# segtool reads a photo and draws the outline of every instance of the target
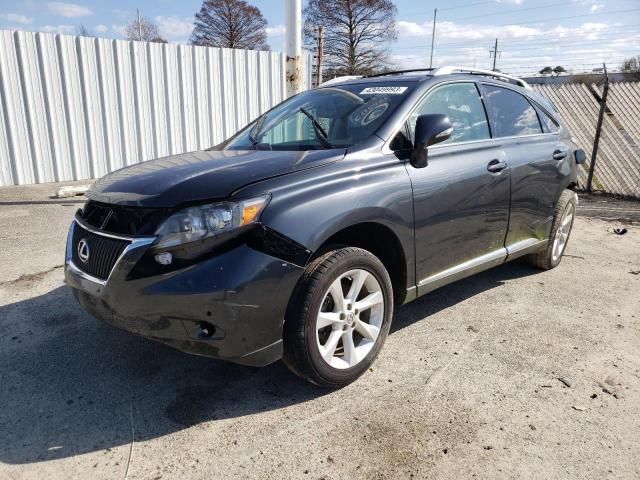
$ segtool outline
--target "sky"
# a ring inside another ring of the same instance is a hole
[[[543,67],[560,65],[572,72],[590,71],[606,61],[609,67],[617,68],[623,59],[640,54],[640,0],[421,0],[396,0],[397,11],[398,39],[387,46],[391,64],[398,68],[419,68],[429,66],[434,8],[438,8],[433,66],[456,65],[492,68],[490,51],[498,37],[497,69],[521,76],[533,75]],[[128,1],[75,0],[71,2],[39,0],[0,1],[0,29],[40,31],[73,35],[81,24],[97,37],[124,38],[124,26],[134,19],[138,7],[144,17],[157,23],[164,38],[173,43],[187,43],[193,26],[193,17],[202,4],[202,0],[140,0],[136,3]],[[284,47],[284,0],[248,0],[262,11],[269,24],[267,31],[269,44],[273,50],[282,51]]]

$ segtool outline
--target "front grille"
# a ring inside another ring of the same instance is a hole
[[[72,259],[74,264],[83,271],[102,280],[106,280],[118,259],[125,249],[131,242],[127,240],[116,239],[96,234],[85,229],[76,222],[73,233],[72,248]],[[84,239],[88,245],[89,255],[87,261],[82,261],[79,254],[78,247],[79,242]]]
[[[85,224],[98,230],[113,233],[111,234],[130,236],[148,236],[153,234],[157,228],[170,214],[170,210],[163,208],[151,208],[133,207],[105,204],[89,200],[85,205],[80,215],[81,218]]]

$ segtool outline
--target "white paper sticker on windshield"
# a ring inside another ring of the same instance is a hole
[[[390,86],[384,86],[380,87],[368,87],[360,92],[361,95],[366,94],[382,94],[401,95],[406,91],[408,87]]]

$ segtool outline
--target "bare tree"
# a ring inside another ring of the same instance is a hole
[[[267,40],[266,30],[267,22],[259,9],[242,0],[204,0],[201,9],[195,16],[194,28],[191,38],[192,45],[259,50],[270,50]]]
[[[640,72],[640,56],[635,57],[631,57],[624,60],[621,65],[621,70],[624,72]]]
[[[631,57],[624,60],[621,64],[621,71],[631,75],[629,76],[634,80],[640,80],[640,56],[634,56],[636,57]]]
[[[76,35],[86,37],[94,37],[94,36],[86,26],[82,24],[80,24],[76,29]]]
[[[329,68],[338,74],[364,74],[379,71],[388,65],[388,43],[397,39],[395,19],[397,8],[390,0],[310,0],[303,11],[304,19],[304,34],[305,42],[310,48],[315,42],[316,27],[324,26],[324,53]]]
[[[129,40],[136,41],[156,42],[161,43],[167,43],[166,40],[161,37],[158,27],[146,18],[140,18],[139,22],[137,18],[130,24],[126,26],[125,31],[126,35]]]

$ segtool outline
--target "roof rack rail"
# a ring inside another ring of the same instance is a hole
[[[445,66],[435,69],[432,73],[433,76],[437,76],[458,73],[466,73],[483,75],[511,81],[526,89],[532,90],[531,86],[525,81],[519,78],[509,75],[494,71],[488,70],[456,66]]]
[[[325,81],[319,85],[324,87],[333,85],[337,84],[356,79],[362,78],[362,76],[360,75],[349,75],[345,76],[338,76],[326,81]]]
[[[415,68],[417,69],[412,69],[398,70],[390,71],[374,74],[369,75],[365,75],[365,78],[369,78],[380,77],[390,75],[402,74],[406,73],[429,72],[433,71],[433,68]]]

